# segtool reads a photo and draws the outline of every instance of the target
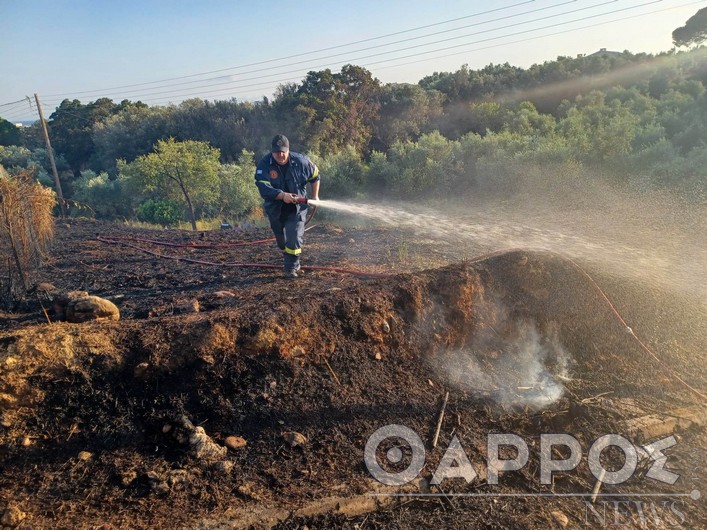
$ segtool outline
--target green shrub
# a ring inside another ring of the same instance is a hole
[[[137,207],[137,218],[141,221],[166,226],[177,224],[184,219],[184,206],[182,202],[174,200],[162,199],[148,199]]]

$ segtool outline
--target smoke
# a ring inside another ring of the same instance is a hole
[[[430,361],[433,369],[455,387],[479,397],[488,399],[505,408],[526,407],[531,410],[540,410],[553,404],[563,396],[565,389],[561,381],[567,381],[570,357],[554,331],[543,337],[532,320],[524,319],[505,326],[505,333],[500,335],[496,327],[486,326],[477,333],[470,347],[448,351],[444,354]]]

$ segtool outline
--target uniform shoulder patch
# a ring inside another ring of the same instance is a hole
[[[256,172],[257,175],[262,174],[263,171],[260,169],[259,168]]]
[[[270,170],[269,175],[269,176],[271,179],[275,179],[278,178],[279,175],[277,171],[275,170]]]

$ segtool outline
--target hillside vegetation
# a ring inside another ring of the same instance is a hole
[[[140,102],[99,100],[86,104],[65,99],[49,118],[49,130],[58,156],[62,185],[75,214],[104,218],[134,218],[166,225],[195,218],[225,217],[233,220],[254,214],[260,201],[251,183],[255,160],[265,151],[273,134],[280,131],[289,137],[294,149],[309,154],[320,166],[325,182],[322,192],[328,198],[373,196],[393,198],[446,197],[488,191],[506,194],[524,190],[528,176],[541,174],[552,187],[597,179],[621,183],[641,192],[667,188],[700,203],[707,195],[707,92],[707,50],[702,46],[687,52],[669,52],[658,55],[628,53],[562,57],[524,69],[505,64],[491,64],[477,71],[464,66],[454,72],[436,72],[413,84],[383,84],[362,67],[347,64],[338,74],[327,70],[311,71],[302,82],[281,85],[274,98],[255,102],[190,100],[177,105],[151,107]],[[134,179],[136,166],[143,166],[161,143],[170,142],[175,151],[213,152],[221,166],[196,183],[193,205],[186,204],[182,191],[145,184],[146,177]],[[31,167],[48,186],[46,153],[37,125],[22,130],[16,145],[0,146],[0,164],[13,171]]]

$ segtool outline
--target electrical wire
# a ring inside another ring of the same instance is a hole
[[[164,79],[156,81],[133,84],[107,88],[97,89],[99,91],[103,91],[112,90],[165,82],[224,72],[237,69],[274,62],[281,61],[293,58],[322,52],[371,41],[378,40],[392,36],[398,35],[445,24],[508,9],[529,3],[533,3],[535,0],[526,0],[526,1],[511,5],[482,12],[451,19],[444,21],[395,32],[383,35],[319,49],[283,57],[216,70],[194,74]],[[85,94],[97,91],[95,89],[90,91],[75,92],[72,94]],[[64,94],[48,94],[47,97],[61,96]]]
[[[378,70],[403,66],[417,63],[460,55],[475,51],[481,51],[493,48],[526,42],[544,38],[605,25],[613,23],[650,15],[682,7],[690,6],[704,3],[700,0],[682,5],[635,15],[614,19],[610,21],[600,22],[579,27],[555,32],[539,36],[526,38],[508,42],[496,44],[455,53],[443,55],[392,65],[377,68]],[[363,66],[370,66],[390,61],[384,60],[372,63],[368,63]]]
[[[533,23],[615,3],[619,0],[609,0],[604,2],[520,22],[500,26],[484,30],[433,41],[425,43],[367,55],[345,61],[346,62],[406,51],[469,37]],[[388,47],[389,46],[440,34],[446,32],[437,32],[426,35],[404,39],[381,45],[372,46],[316,58],[316,60],[332,59],[351,54]],[[304,66],[294,70],[235,80],[223,81],[192,87],[202,89],[277,76],[292,73],[301,72]],[[575,2],[577,0],[562,3],[484,22],[477,23],[455,29],[460,29],[541,11]],[[141,93],[150,89],[137,90],[134,94],[127,95],[127,99],[142,98],[146,96],[169,94],[179,95],[184,89],[177,89],[170,91],[153,92]],[[661,0],[652,0],[652,1],[622,9],[601,13],[593,16],[602,16],[629,9],[634,9],[663,1]],[[275,69],[311,63],[311,59],[302,61],[292,62]],[[246,71],[237,75],[242,75],[273,70],[269,67]],[[332,65],[332,62],[310,66],[306,66],[305,70],[311,70]],[[250,87],[250,85],[234,86],[221,90],[232,90],[236,88]],[[94,93],[90,97],[104,96],[109,94],[101,93]],[[532,29],[526,31],[539,31],[547,27]],[[202,92],[192,92],[184,95],[194,95]],[[562,22],[562,24],[576,22],[576,20]],[[458,46],[470,45],[475,43],[467,43]],[[426,53],[432,53],[440,50],[434,50]],[[577,20],[584,20],[587,18],[581,18]]]
[[[255,73],[269,71],[294,65],[307,63],[313,60],[325,59],[353,53],[386,47],[401,43],[459,30],[512,18],[550,9],[568,4],[574,3],[578,0],[569,0],[557,4],[480,22],[459,27],[408,38],[379,45],[367,47],[338,54],[301,61],[277,67],[262,67],[235,74],[240,76]],[[138,93],[151,90],[200,83],[221,79],[225,76],[221,76],[204,79],[163,85],[137,90],[129,97],[140,97]],[[191,88],[205,88],[209,87],[276,76],[290,73],[301,72],[302,68],[298,69],[251,78],[225,81],[193,87]],[[105,91],[113,89],[102,89],[93,91],[80,92],[76,94],[90,93],[88,97],[93,98],[113,94]],[[619,0],[610,0],[600,4],[579,9],[584,10],[615,2]],[[284,60],[281,58],[251,64],[261,66],[265,63]],[[323,50],[339,48],[348,45],[338,45]],[[551,16],[560,16],[576,11],[570,11]],[[160,94],[169,92],[154,92],[143,95]],[[320,68],[321,65],[307,67],[307,69]],[[301,54],[290,56],[295,58]],[[453,37],[456,38],[464,38],[465,36]],[[535,21],[528,21],[524,23],[531,23]],[[362,42],[375,39],[366,39]],[[407,31],[397,33],[403,33]]]
[[[429,61],[482,50],[545,38],[551,36],[572,32],[613,23],[641,16],[645,16],[702,3],[697,1],[648,12],[597,23],[580,27],[527,38],[504,43],[500,43],[488,46],[447,54],[424,58],[419,56],[476,44],[527,33],[534,31],[538,31],[552,27],[556,27],[558,24],[512,33],[492,38],[454,46],[448,46],[434,50],[397,57],[361,64],[361,66],[368,67],[381,64],[408,58],[416,58],[416,60],[382,67],[378,67],[378,69],[394,68],[416,63],[422,61]],[[232,93],[235,98],[234,91],[246,88],[254,89],[259,87],[260,89],[273,88],[277,87],[279,83],[292,82],[298,81],[302,79],[301,75],[294,77],[282,78],[262,83],[243,85],[238,85],[212,91],[203,91],[193,92],[186,94],[177,94],[168,97],[154,98],[143,98],[139,101],[155,104],[159,104],[162,102],[170,102],[179,97],[198,96],[204,98],[208,96],[226,96]],[[563,24],[579,21],[628,9],[632,9],[657,2],[648,2],[648,3],[619,10],[607,12],[589,17],[584,17],[568,22],[561,23]],[[45,100],[51,105],[55,102],[50,100]],[[120,99],[131,99],[131,96],[127,96]],[[363,58],[351,59],[352,62]],[[321,66],[309,66],[313,69]],[[9,103],[19,103],[24,100],[17,101]],[[238,83],[243,81],[243,80],[233,82]],[[270,75],[281,75],[283,73]],[[397,51],[391,51],[390,53],[394,53]],[[17,117],[20,115],[13,115]]]
[[[29,97],[28,97],[12,102],[11,102],[0,104],[0,107],[11,105],[19,103],[27,103],[27,102],[29,99]]]
[[[654,0],[637,5],[582,17],[570,20],[508,34],[440,48],[379,61],[375,64],[414,57],[481,43],[533,32],[582,21],[634,9],[661,2],[663,0]],[[283,78],[263,83],[237,85],[205,92],[201,91],[184,93],[180,90],[125,96],[126,99],[138,98],[151,95],[160,95],[166,93],[176,93],[171,98],[160,98],[160,100],[171,99],[178,97],[213,95],[221,95],[225,92],[230,93],[237,89],[274,86],[271,83],[280,83],[299,80],[301,76],[294,78]],[[508,25],[502,27],[436,41],[429,43],[411,46],[395,50],[362,56],[350,60],[355,61],[409,50],[457,39],[524,24],[558,16],[556,15],[541,17],[536,20]],[[309,67],[309,69],[319,68],[332,65],[328,63]],[[255,80],[280,74],[271,74],[266,76],[261,76],[249,79]],[[224,83],[206,85],[201,88],[207,88],[219,85]],[[237,80],[228,83],[239,83],[247,79]],[[581,11],[588,8],[582,8],[571,12]],[[604,4],[613,3],[617,0],[612,0]]]

